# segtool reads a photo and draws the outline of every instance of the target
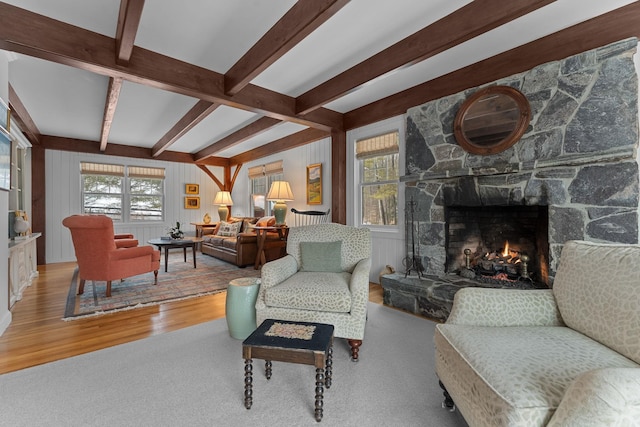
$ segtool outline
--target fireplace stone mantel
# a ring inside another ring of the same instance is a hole
[[[445,210],[446,206],[487,206],[548,205],[549,287],[553,284],[557,262],[563,245],[568,240],[638,243],[639,182],[638,151],[638,79],[634,59],[638,42],[634,37],[558,61],[541,65],[531,70],[491,83],[516,87],[528,98],[532,111],[532,120],[524,136],[513,146],[501,153],[485,156],[466,153],[456,142],[453,133],[453,119],[462,101],[480,88],[474,88],[412,108],[406,113],[406,175],[400,179],[405,185],[405,201],[414,203],[416,223],[416,251],[426,269],[425,274],[438,280],[447,276],[445,246],[446,233]],[[385,302],[422,295],[404,287],[402,296],[385,287]],[[408,257],[413,257],[411,241],[406,244]],[[412,227],[407,225],[408,236]]]

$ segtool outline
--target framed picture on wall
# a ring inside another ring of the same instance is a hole
[[[186,184],[185,187],[185,193],[188,194],[199,194],[199,184]]]
[[[199,209],[200,207],[200,198],[198,197],[185,197],[185,201],[184,206],[185,209]]]
[[[322,163],[318,163],[307,166],[307,177],[306,181],[307,189],[306,193],[307,195],[307,204],[313,205],[316,204],[322,204]]]

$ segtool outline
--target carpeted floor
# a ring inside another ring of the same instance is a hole
[[[230,338],[224,318],[214,321],[130,343],[0,376],[0,405],[3,409],[1,425],[22,426],[243,426],[382,426],[463,427],[467,425],[458,412],[451,413],[441,408],[442,396],[434,371],[433,322],[376,304],[370,304],[366,334],[358,363],[350,362],[346,340],[336,339],[334,347],[333,384],[324,394],[324,417],[319,425],[314,418],[315,370],[313,366],[274,362],[272,379],[266,381],[261,360],[254,360],[253,406],[249,411],[243,406],[244,370],[241,341]]]
[[[105,295],[106,282],[95,282],[87,281],[83,295],[77,295],[77,282],[74,275],[71,282],[64,316],[65,320],[106,313],[111,311],[135,308],[146,305],[216,293],[226,289],[230,280],[241,277],[260,277],[260,270],[254,270],[253,266],[242,268],[207,255],[197,253],[196,262],[197,269],[193,267],[193,259],[190,249],[187,255],[187,262],[184,262],[183,252],[179,250],[169,251],[169,265],[168,272],[164,272],[164,254],[158,275],[158,286],[154,285],[154,277],[152,273],[126,278],[124,282],[112,281],[112,295],[108,299]]]

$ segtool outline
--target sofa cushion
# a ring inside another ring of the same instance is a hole
[[[222,221],[218,230],[217,235],[223,237],[227,237],[236,236],[239,232],[243,222],[235,222],[231,223]]]
[[[300,245],[301,266],[299,271],[324,272],[341,272],[341,241],[335,241],[333,242],[301,242]]]
[[[351,277],[351,273],[313,272],[299,272],[281,283],[266,290],[264,297],[267,306],[318,311],[323,311],[347,313],[351,311],[351,294],[349,288],[349,284]]]
[[[640,324],[640,311],[637,306],[640,299],[640,270],[637,265],[640,258],[640,246],[634,245],[593,243],[580,241],[568,241],[563,248],[553,286],[553,291],[561,315],[566,325],[600,342],[640,364],[640,340],[637,335]]]
[[[447,385],[447,389],[470,425],[482,424],[483,420],[492,420],[492,426],[526,426],[546,424],[561,401],[567,388],[578,375],[591,370],[612,367],[631,368],[640,366],[609,348],[567,327],[530,326],[498,327],[442,324],[436,326],[435,338],[437,351],[436,366],[438,375]]]

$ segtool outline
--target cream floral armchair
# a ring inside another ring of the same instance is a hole
[[[371,242],[369,229],[354,227],[333,223],[290,228],[287,244],[287,255],[282,258],[269,262],[262,267],[261,284],[256,304],[256,317],[258,324],[268,318],[283,320],[325,323],[335,326],[334,336],[347,339],[350,346],[352,359],[357,362],[359,349],[364,337],[369,289],[369,274],[371,266]]]

